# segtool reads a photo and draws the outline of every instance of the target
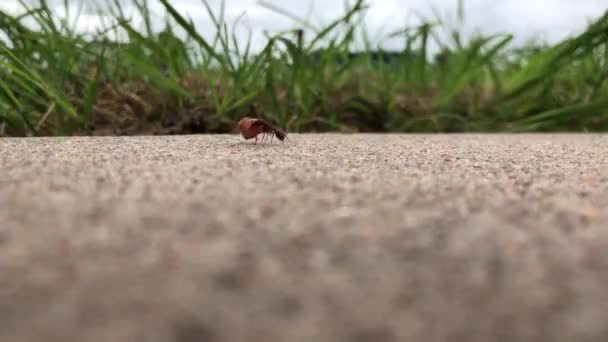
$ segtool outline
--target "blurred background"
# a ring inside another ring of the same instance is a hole
[[[220,133],[234,132],[234,123],[243,115],[263,117],[292,132],[456,132],[605,131],[608,126],[607,68],[608,44],[608,0],[586,0],[563,2],[556,0],[506,0],[499,2],[484,0],[355,0],[347,1],[165,0],[3,0],[0,5],[0,136],[44,135],[110,135]]]

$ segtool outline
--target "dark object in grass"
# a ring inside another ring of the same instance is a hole
[[[263,141],[269,133],[272,139],[275,135],[280,141],[284,141],[287,137],[287,133],[280,129],[275,127],[263,119],[257,118],[243,117],[237,124],[242,137],[247,140],[255,138],[255,142],[257,143],[257,137],[259,134],[263,134],[262,141]]]

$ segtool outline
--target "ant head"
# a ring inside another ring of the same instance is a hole
[[[275,135],[280,141],[289,140],[287,137],[287,133],[284,132],[279,130],[275,130]]]

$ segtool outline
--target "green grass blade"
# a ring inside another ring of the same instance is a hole
[[[514,123],[515,127],[520,127],[533,126],[535,128],[552,123],[558,120],[562,120],[571,119],[577,116],[581,116],[601,112],[606,112],[608,109],[608,99],[603,99],[588,103],[578,104],[566,107],[550,110],[527,117]]]
[[[90,129],[93,121],[92,116],[93,111],[98,92],[100,80],[100,76],[101,76],[103,72],[105,53],[104,49],[100,55],[99,55],[95,64],[93,75],[91,79],[88,83],[86,88],[82,116],[83,114],[85,125],[86,125],[85,129]]]
[[[439,101],[439,106],[444,106],[448,104],[458,92],[460,92],[464,85],[479,73],[484,66],[485,68],[493,58],[498,53],[513,39],[513,35],[508,35],[492,47],[486,54],[479,57],[476,56],[478,48],[472,49],[473,53],[466,56],[466,62],[464,68],[458,74],[456,78],[443,93]],[[490,40],[488,39],[480,42],[479,49],[484,43]],[[475,65],[469,64],[475,62]]]
[[[197,31],[193,25],[187,21],[185,19],[167,0],[159,0],[165,8],[169,13],[177,22],[191,37],[197,41],[202,48],[210,55],[220,62],[223,62],[223,58],[217,54],[214,50],[208,43]]]

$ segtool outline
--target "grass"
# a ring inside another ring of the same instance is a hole
[[[608,127],[608,12],[591,23],[584,32],[553,45],[534,44],[518,49],[510,47],[513,35],[474,36],[466,40],[438,16],[417,26],[390,33],[385,37],[404,41],[402,51],[380,53],[369,39],[362,21],[369,6],[362,0],[358,0],[333,22],[321,28],[270,4],[260,3],[280,16],[289,16],[301,29],[270,36],[260,54],[252,51],[250,41],[240,42],[235,38],[236,27],[224,21],[224,3],[217,14],[204,0],[202,9],[217,29],[214,37],[206,37],[196,30],[190,18],[184,16],[166,0],[159,0],[166,14],[164,30],[153,30],[149,0],[133,0],[135,11],[144,19],[141,28],[133,23],[132,15],[116,0],[97,6],[105,18],[112,18],[94,35],[84,35],[42,0],[35,6],[21,1],[22,14],[0,13],[0,99],[0,136],[44,135],[221,133],[233,131],[236,120],[245,114],[263,117],[292,132],[326,131],[397,132],[444,132],[605,131]],[[64,8],[81,10],[84,2],[64,0]],[[366,50],[352,53],[356,40],[365,42]],[[430,54],[431,43],[441,47],[439,55]],[[461,2],[458,17],[464,21]],[[128,39],[111,39],[122,34]]]

